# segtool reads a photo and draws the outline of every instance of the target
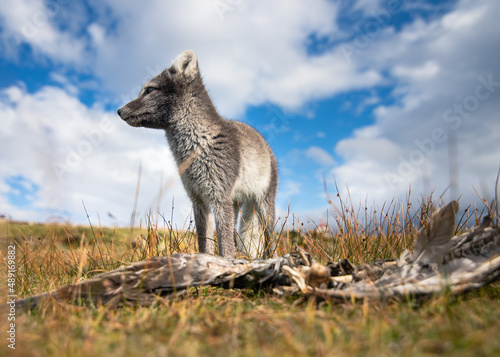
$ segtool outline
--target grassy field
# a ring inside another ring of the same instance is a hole
[[[95,356],[108,355],[133,356],[347,356],[427,356],[438,355],[467,356],[500,356],[500,339],[495,339],[500,329],[500,286],[498,282],[466,296],[452,297],[445,293],[421,304],[411,301],[398,302],[322,303],[295,298],[278,298],[268,291],[228,290],[213,288],[192,288],[187,295],[159,302],[154,307],[128,307],[117,309],[83,303],[79,306],[61,303],[47,304],[27,314],[17,311],[15,317],[15,349],[10,349],[6,331],[10,328],[7,313],[2,310],[0,326],[2,333],[0,356]],[[8,245],[16,245],[15,294],[20,297],[41,293],[151,256],[196,250],[194,233],[179,232],[151,223],[144,229],[89,227],[34,224],[0,221],[1,254],[0,269],[2,303],[7,299]],[[374,211],[340,202],[331,215],[331,228],[318,232],[306,231],[300,222],[278,223],[278,254],[286,254],[296,242],[322,263],[348,258],[355,264],[386,258],[393,258],[411,246],[416,232],[436,206],[429,200],[422,200],[419,208],[397,200]],[[464,215],[458,218],[458,230],[477,222],[483,213],[470,206]]]

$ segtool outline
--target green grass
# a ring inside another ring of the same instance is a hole
[[[445,293],[421,304],[410,301],[396,302],[322,303],[296,298],[279,298],[266,291],[228,290],[208,287],[192,288],[187,295],[159,302],[153,307],[128,307],[113,309],[105,306],[73,305],[62,303],[46,304],[27,314],[16,313],[16,350],[9,349],[5,337],[0,345],[0,355],[19,356],[95,356],[108,355],[135,356],[343,356],[424,356],[441,355],[464,356],[495,356],[500,354],[500,339],[496,339],[500,326],[500,285],[493,284],[480,290],[461,297],[449,296]],[[160,227],[152,223],[141,229],[66,226],[3,222],[0,226],[1,252],[0,281],[7,281],[6,253],[9,241],[16,245],[16,293],[20,297],[41,293],[150,256],[193,251],[196,247],[194,234]],[[332,224],[326,231],[313,233],[305,230],[300,222],[293,222],[288,226],[278,222],[278,254],[284,254],[292,249],[293,244],[299,244],[321,262],[346,258],[357,264],[385,258],[393,258],[412,245],[415,233],[435,207],[430,199],[422,199],[419,208],[396,201],[370,212],[362,206],[356,207],[341,200],[331,215]],[[483,212],[470,207],[466,216],[460,218],[460,227],[478,220]],[[5,332],[8,328],[7,317],[2,312],[0,327]],[[3,303],[7,295],[6,282],[0,291]]]

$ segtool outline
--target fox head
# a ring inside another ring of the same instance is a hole
[[[190,50],[186,50],[177,57],[171,66],[144,84],[137,98],[128,103],[117,111],[118,115],[131,126],[164,129],[168,126],[170,121],[175,120],[176,117],[183,114],[186,105],[196,92],[204,89],[199,72],[197,58],[194,52]]]

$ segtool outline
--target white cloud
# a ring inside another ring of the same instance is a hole
[[[432,78],[437,75],[440,69],[438,64],[432,61],[428,61],[421,66],[410,68],[398,65],[394,68],[393,73],[396,76],[400,78],[407,78],[412,81],[425,80]]]
[[[26,92],[22,87],[13,86],[0,92],[0,115],[3,124],[0,132],[2,169],[0,173],[0,211],[18,219],[37,219],[43,221],[55,212],[62,214],[67,211],[73,220],[81,223],[85,222],[82,201],[95,221],[99,213],[103,224],[111,223],[105,213],[110,212],[119,219],[119,224],[127,224],[133,209],[139,167],[142,163],[141,185],[139,194],[138,218],[144,218],[144,214],[151,208],[155,211],[158,203],[158,194],[161,188],[164,194],[161,210],[170,218],[171,197],[175,197],[175,214],[182,223],[189,213],[191,205],[178,178],[176,166],[171,156],[163,133],[128,127],[116,114],[85,106],[77,99],[61,89],[53,87],[45,87],[32,94]],[[6,194],[12,190],[5,182],[6,178],[22,176],[26,184],[39,186],[32,210],[21,210],[8,201]],[[169,187],[161,187],[167,182],[171,182]]]
[[[294,0],[240,2],[230,5],[232,10],[225,13],[222,22],[211,1],[197,0],[174,2],[152,1],[148,3],[148,11],[143,11],[143,5],[135,1],[109,1],[94,4],[99,8],[108,8],[87,30],[90,34],[94,73],[105,80],[102,84],[125,101],[134,97],[144,80],[168,66],[178,53],[189,48],[197,53],[202,74],[217,106],[223,114],[233,117],[241,114],[248,105],[258,105],[270,102],[290,108],[298,108],[309,100],[324,98],[336,93],[355,88],[364,88],[378,83],[381,78],[375,71],[360,70],[346,60],[341,51],[335,51],[312,57],[308,56],[305,45],[310,34],[334,38],[341,35],[334,20],[338,12],[338,3],[325,0],[315,0],[306,2]],[[116,20],[116,27],[111,31],[104,26],[110,18]]]
[[[64,5],[58,1],[47,2],[40,0],[9,0],[0,2],[0,17],[3,21],[4,30],[7,34],[4,42],[4,46],[13,46],[20,43],[24,43],[30,45],[34,52],[47,56],[57,62],[68,63],[82,63],[81,61],[84,57],[84,44],[82,40],[74,37],[72,34],[62,31],[58,28],[55,20],[60,16]],[[13,48],[7,48],[7,52],[12,52]],[[71,21],[75,21],[76,14]]]
[[[302,183],[298,181],[291,180],[287,180],[279,183],[279,190],[277,196],[277,209],[283,209],[288,206],[293,196],[297,196],[301,193]]]
[[[389,200],[396,195],[403,195],[410,185],[418,192],[429,192],[436,188],[436,194],[441,194],[450,182],[450,162],[448,138],[453,136],[457,142],[457,150],[450,153],[458,162],[458,187],[445,198],[454,198],[463,192],[463,200],[470,202],[476,198],[472,186],[481,181],[491,194],[500,162],[500,123],[498,116],[500,109],[500,65],[494,59],[500,57],[500,48],[496,45],[499,28],[500,5],[485,1],[460,1],[455,10],[443,17],[427,23],[418,21],[405,27],[402,32],[378,39],[356,57],[357,61],[380,71],[389,71],[395,84],[394,95],[397,102],[393,105],[379,107],[374,111],[377,121],[369,128],[357,130],[352,137],[340,141],[336,147],[336,153],[345,159],[344,163],[333,170],[337,180],[349,185],[351,194],[362,199],[367,195],[378,200]],[[483,85],[488,82],[498,82],[496,84]]]
[[[338,27],[339,3],[326,0],[282,0],[270,2],[263,0],[231,2],[232,9],[221,18],[209,0],[188,0],[180,2],[150,1],[146,9],[141,1],[91,0],[94,12],[90,23],[84,12],[68,12],[76,3],[53,2],[58,8],[40,0],[20,0],[0,2],[3,35],[30,45],[36,55],[95,77],[101,82],[101,91],[124,102],[133,98],[144,81],[168,66],[178,53],[188,48],[196,50],[205,82],[222,114],[237,118],[249,105],[269,103],[296,109],[309,102],[357,89],[371,89],[379,85],[393,86],[393,104],[380,105],[373,111],[375,122],[369,127],[356,130],[353,135],[337,143],[334,150],[343,160],[332,172],[342,188],[348,183],[352,196],[388,200],[412,186],[444,189],[448,183],[448,147],[444,135],[456,136],[461,190],[470,191],[470,186],[482,180],[493,183],[498,168],[500,125],[498,120],[500,87],[494,86],[487,99],[478,99],[476,91],[482,80],[500,81],[498,34],[500,6],[497,2],[482,0],[462,0],[446,15],[429,20],[417,19],[398,32],[388,25],[364,47],[347,59],[339,45],[314,56],[308,55],[305,44],[311,33],[334,42],[347,36]],[[152,206],[161,182],[177,174],[161,132],[129,128],[114,115],[98,108],[88,108],[75,97],[82,84],[63,76],[63,72],[52,73],[52,78],[64,86],[67,91],[47,86],[30,95],[20,84],[3,90],[0,102],[2,153],[2,178],[20,175],[40,186],[38,207],[80,212],[82,198],[90,211],[109,211],[126,222],[132,209],[138,166],[142,162],[141,212]],[[316,158],[321,165],[334,164],[332,155],[311,146],[307,151],[295,149],[301,158]],[[189,203],[178,180],[169,191],[176,194],[176,213],[187,214]],[[305,183],[286,179],[280,186],[281,199],[301,192]],[[381,9],[382,2],[359,0],[354,7],[369,15]],[[54,162],[73,166],[60,183],[53,167]],[[108,119],[114,121],[114,129],[100,138],[95,130]],[[84,150],[91,137],[99,142],[80,160],[70,153]],[[1,195],[1,205],[11,212],[22,214]],[[377,95],[371,95],[359,108],[379,104]],[[4,193],[10,188],[0,179],[0,191]],[[456,105],[473,109],[457,114]],[[421,2],[404,3],[409,7],[424,6]],[[103,97],[102,103],[109,104],[109,97]],[[445,115],[451,109],[452,116]]]
[[[397,145],[392,141],[386,138],[380,137],[368,132],[377,130],[372,127],[367,127],[365,128],[356,130],[354,136],[350,138],[342,140],[336,146],[335,151],[345,159],[350,160],[361,160],[376,161],[380,162],[386,160],[393,161],[401,150],[401,147]]]
[[[358,1],[354,1],[353,10],[358,10],[362,11],[365,15],[374,15],[378,12],[382,10],[386,4],[385,1],[377,0],[356,0]]]
[[[479,6],[470,1],[462,1],[462,7],[455,11],[451,13],[444,16],[441,22],[444,28],[454,31],[462,31],[468,28],[474,28],[484,17],[489,10],[487,4],[484,2],[479,5]]]
[[[310,159],[322,166],[331,166],[335,164],[335,161],[333,157],[325,150],[319,147],[315,146],[312,146],[306,150],[305,153],[306,158]]]

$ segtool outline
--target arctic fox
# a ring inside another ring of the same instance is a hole
[[[177,57],[171,66],[145,84],[138,97],[118,110],[118,115],[131,126],[161,129],[165,130],[168,143],[176,161],[183,184],[192,202],[200,253],[214,253],[214,244],[212,222],[215,218],[219,255],[226,257],[235,257],[237,252],[255,257],[262,255],[266,257],[271,255],[274,243],[272,237],[275,215],[275,201],[278,183],[277,161],[271,149],[264,139],[255,129],[241,122],[224,119],[217,112],[205,88],[199,71],[197,57],[193,51],[186,50]],[[238,233],[234,232],[238,216],[241,211],[241,220]]]

